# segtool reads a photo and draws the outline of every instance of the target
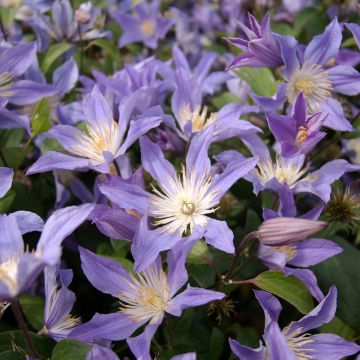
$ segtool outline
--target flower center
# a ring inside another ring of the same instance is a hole
[[[294,163],[290,161],[285,160],[281,158],[277,158],[275,163],[272,162],[271,159],[262,160],[257,166],[255,172],[259,180],[263,185],[275,177],[280,183],[287,183],[290,188],[294,187],[298,181],[303,180],[308,180],[312,179],[312,174],[306,175],[308,169],[305,165],[305,168],[302,163]]]
[[[293,351],[295,355],[298,360],[315,360],[315,357],[312,356],[311,353],[313,349],[306,347],[314,341],[311,338],[311,334],[306,333],[301,335],[302,327],[297,329],[291,333],[288,332],[289,327],[285,327],[282,332],[286,338],[287,344],[292,351]]]
[[[331,96],[332,85],[327,75],[326,71],[324,71],[320,65],[312,64],[305,62],[302,67],[294,72],[288,83],[287,94],[289,102],[293,104],[297,96],[301,91],[305,95],[309,112],[313,113],[319,110],[318,102],[326,102],[327,98]]]
[[[273,248],[277,249],[275,250],[285,255],[287,261],[289,261],[295,258],[297,252],[296,250],[296,246],[292,245],[286,245],[284,246],[277,246]]]
[[[180,125],[183,130],[187,122],[191,120],[192,126],[192,132],[198,132],[208,127],[212,123],[216,120],[217,113],[211,113],[208,117],[208,109],[205,105],[201,110],[201,106],[199,105],[196,106],[193,112],[190,109],[190,105],[186,104],[180,111]]]
[[[103,151],[109,151],[114,157],[116,154],[119,146],[118,139],[119,128],[117,123],[112,120],[110,126],[108,123],[104,124],[102,128],[98,127],[94,128],[87,124],[86,132],[83,133],[81,137],[78,138],[78,144],[72,146],[72,152],[78,156],[85,157],[89,159],[94,161],[95,163],[100,164],[104,162]]]
[[[181,204],[180,211],[185,215],[190,215],[194,213],[195,209],[195,204],[193,202],[183,201]]]
[[[0,264],[0,279],[7,284],[7,285],[9,289],[12,294],[15,294],[17,289],[17,285],[18,265],[18,259],[17,257],[13,257]]]
[[[295,141],[296,145],[299,146],[307,139],[307,133],[308,129],[303,126],[300,126],[298,130],[298,132]]]
[[[148,20],[144,20],[140,25],[140,28],[142,32],[146,37],[150,37],[154,35],[156,26],[155,27],[155,23],[153,20],[147,19]]]
[[[154,266],[152,268],[131,276],[131,283],[129,280],[129,284],[131,291],[119,294],[120,304],[121,304],[120,311],[121,311],[129,315],[134,321],[138,322],[157,319],[162,316],[163,312],[166,310],[169,298],[169,289],[165,272],[162,270],[156,270]]]
[[[161,191],[153,187],[154,194],[150,197],[151,204],[150,214],[155,220],[155,225],[163,225],[164,230],[172,234],[176,232],[183,233],[188,230],[191,232],[194,226],[205,226],[208,220],[205,215],[217,211],[214,207],[218,202],[214,200],[217,194],[216,191],[210,192],[208,191],[213,180],[205,174],[198,174],[193,171],[187,172],[183,167],[182,175],[175,179],[168,179],[169,184],[159,183]]]

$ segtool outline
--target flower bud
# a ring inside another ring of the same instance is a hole
[[[327,226],[327,222],[321,221],[317,221],[299,218],[285,217],[277,217],[264,221],[259,228],[257,234],[259,241],[265,245],[271,246],[275,246],[291,244],[300,241],[304,240],[311,235],[321,230]]]

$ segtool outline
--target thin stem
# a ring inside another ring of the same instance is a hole
[[[0,11],[0,28],[3,35],[3,37],[6,43],[7,41],[8,43],[8,37],[5,29],[4,24],[2,20],[2,15]]]
[[[226,282],[233,276],[236,265],[239,258],[242,252],[247,245],[249,241],[257,236],[257,232],[255,231],[246,235],[242,240],[239,245],[238,249],[237,249],[232,263],[227,273],[223,278],[223,281]]]
[[[40,359],[40,356],[31,338],[24,319],[22,313],[20,306],[17,300],[12,300],[11,305],[14,315],[21,330],[23,331],[26,343],[27,343],[33,355]]]
[[[121,173],[120,168],[118,164],[114,158],[113,163],[113,164],[115,168],[116,172],[118,176],[121,176]]]
[[[229,285],[233,285],[248,284],[253,284],[255,283],[255,279],[241,280],[231,280],[231,279],[225,282],[227,283],[225,284]]]
[[[7,167],[8,167],[8,164],[2,150],[0,148],[0,155],[1,161],[2,161],[4,166]]]
[[[173,327],[172,320],[169,315],[168,319],[167,317],[168,333],[169,338],[168,345],[171,350],[173,347]]]

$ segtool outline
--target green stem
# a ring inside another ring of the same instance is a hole
[[[37,351],[37,350],[31,338],[24,319],[22,313],[18,300],[17,301],[16,299],[11,302],[11,306],[15,317],[20,328],[23,332],[25,339],[26,342],[33,355],[38,359],[42,358],[41,357]]]

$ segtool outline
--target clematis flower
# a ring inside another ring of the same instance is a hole
[[[159,8],[160,8],[161,1],[157,0],[153,0],[150,4],[142,3],[134,7],[134,14],[132,15],[124,14],[119,11],[115,11],[112,15],[115,21],[123,28],[124,32],[119,40],[119,47],[123,47],[128,44],[141,41],[149,48],[155,49],[159,40],[165,37],[166,34],[173,25],[174,23],[172,19],[166,19],[161,16]]]
[[[36,57],[36,43],[32,42],[30,43],[22,44],[8,48],[0,48],[0,105],[5,105],[8,101],[16,105],[22,105],[35,102],[44,96],[52,95],[55,92],[48,86],[27,80],[19,80],[18,77],[24,74]],[[31,91],[27,92],[25,91],[31,88]]]
[[[69,43],[75,43],[82,40],[89,40],[106,37],[110,35],[110,33],[102,30],[104,23],[101,19],[101,15],[100,10],[91,4],[91,2],[83,3],[78,10],[74,12],[69,0],[57,0],[52,2],[51,13],[51,18],[41,12],[37,12],[36,16],[31,19],[29,23],[33,28],[38,37],[39,47],[41,51],[45,51],[49,44],[51,38],[59,42],[66,40]]]
[[[247,174],[257,164],[257,158],[249,158],[229,163],[223,172],[211,177],[211,166],[207,151],[212,138],[213,128],[209,128],[192,139],[186,158],[186,165],[178,176],[171,164],[167,161],[158,146],[145,137],[140,138],[142,162],[143,167],[157,182],[159,188],[154,188],[152,193],[147,192],[138,186],[125,183],[119,179],[113,179],[99,185],[100,191],[111,201],[119,206],[128,210],[134,210],[139,214],[145,216],[149,215],[153,219],[156,229],[148,231],[146,222],[143,218],[142,223],[134,240],[132,252],[136,262],[136,269],[143,268],[155,259],[161,251],[169,249],[182,239],[187,232],[192,233],[198,228],[205,230],[205,238],[208,243],[221,250],[230,253],[234,252],[233,235],[226,222],[213,219],[207,215],[216,212],[216,207],[227,190],[241,177]],[[137,238],[141,239],[141,244],[137,245]],[[149,240],[156,237],[156,241]]]
[[[47,266],[44,271],[45,281],[45,298],[44,321],[44,326],[42,330],[40,330],[39,335],[46,334],[55,340],[59,341],[67,337],[70,332],[80,323],[80,319],[70,314],[70,312],[76,299],[74,293],[67,288],[71,282],[73,275],[72,270],[62,270],[57,268],[57,266]]]
[[[271,112],[267,112],[266,115],[269,126],[270,129],[281,148],[281,155],[285,157],[290,157],[299,154],[307,154],[314,148],[319,141],[325,137],[326,133],[319,131],[320,128],[325,118],[322,113],[316,113],[310,116],[307,116],[306,105],[306,101],[303,93],[300,93],[295,102],[291,116],[285,115],[280,115]]]
[[[84,204],[86,205],[68,207],[54,212],[49,218],[44,226],[42,233],[36,248],[35,252],[26,252],[22,238],[22,234],[31,231],[38,231],[39,225],[37,222],[38,216],[31,217],[29,222],[29,215],[22,212],[17,216],[13,214],[0,216],[0,301],[9,301],[27,290],[33,283],[33,282],[43,270],[46,264],[55,265],[60,260],[61,250],[61,243],[65,237],[72,233],[88,216],[93,208],[93,204]]]
[[[252,154],[258,154],[260,158],[256,168],[248,174],[245,178],[253,184],[255,195],[264,189],[268,189],[278,193],[285,184],[291,189],[294,194],[303,193],[311,193],[317,196],[325,203],[329,202],[331,191],[331,184],[335,181],[342,177],[345,173],[359,171],[360,167],[352,164],[343,159],[339,159],[331,161],[325,164],[318,170],[311,172],[309,170],[309,165],[305,163],[305,156],[301,154],[288,158],[279,156],[273,161],[267,149],[262,142],[258,141],[251,146]],[[217,155],[216,158],[219,162],[223,166],[237,159],[244,158],[238,151],[229,150]]]
[[[248,121],[241,120],[239,116],[252,112],[258,111],[258,107],[231,103],[226,105],[216,113],[208,113],[208,108],[202,105],[202,92],[201,87],[194,75],[181,68],[175,72],[175,90],[172,97],[172,109],[175,116],[178,127],[172,122],[168,120],[166,124],[171,128],[184,140],[188,142],[194,134],[201,132],[213,125],[214,125],[213,142],[221,141],[236,136],[242,139],[249,134],[255,134],[262,131]]]
[[[119,157],[142,135],[151,129],[159,125],[162,121],[161,112],[157,109],[149,109],[148,115],[144,114],[130,121],[134,105],[134,97],[127,98],[119,107],[119,122],[114,121],[112,109],[96,85],[90,95],[87,95],[83,102],[83,110],[86,115],[86,131],[82,132],[73,126],[67,125],[56,125],[47,132],[47,136],[57,139],[64,148],[71,156],[60,152],[50,151],[41,156],[30,168],[26,174],[30,174],[53,170],[66,169],[70,170],[90,168],[103,173],[110,173],[110,164]]]
[[[236,57],[227,67],[228,70],[237,67],[242,67],[246,66],[255,67],[279,67],[284,64],[282,42],[286,42],[289,41],[290,37],[283,36],[272,32],[270,25],[270,15],[266,14],[260,25],[252,14],[248,14],[250,28],[239,22],[238,24],[245,35],[241,38],[226,38],[233,45],[241,49],[243,53]]]
[[[331,321],[335,314],[337,294],[336,288],[332,287],[325,298],[310,312],[298,321],[294,321],[281,330],[278,324],[278,320],[279,314],[282,308],[280,302],[272,295],[264,291],[255,291],[255,295],[261,306],[265,314],[265,330],[263,338],[265,346],[261,343],[259,348],[255,349],[239,344],[236,340],[230,339],[230,346],[235,355],[242,360],[266,360],[264,359],[275,360],[318,359],[339,360],[346,356],[355,354],[360,351],[360,346],[353,342],[347,341],[337,335],[324,333],[312,335],[307,332]]]
[[[85,249],[80,248],[80,252],[83,271],[94,287],[101,291],[117,298],[121,304],[118,313],[102,314],[97,314],[88,322],[81,325],[71,333],[71,337],[88,342],[96,340],[110,340],[114,341],[126,339],[131,350],[137,359],[152,359],[149,355],[150,342],[166,313],[176,316],[180,316],[183,310],[187,308],[202,305],[214,300],[223,299],[224,293],[188,286],[184,291],[177,293],[187,281],[188,277],[185,266],[186,257],[194,242],[190,241],[177,252],[169,251],[167,259],[169,268],[167,275],[163,270],[160,257],[140,273],[130,274],[118,262],[98,256]],[[142,325],[146,325],[144,332],[136,337],[129,337]]]
[[[326,28],[323,34],[315,36],[310,42],[305,49],[302,56],[297,46],[288,46],[284,54],[284,60],[285,66],[283,74],[287,82],[285,88],[282,83],[278,89],[278,94],[274,96],[279,98],[278,106],[287,99],[293,105],[299,93],[303,93],[306,99],[308,113],[313,114],[320,111],[327,115],[323,123],[326,126],[335,130],[344,131],[351,131],[353,128],[345,116],[341,104],[334,98],[333,93],[338,93],[349,96],[353,96],[360,93],[360,74],[350,65],[341,65],[331,66],[333,60],[338,56],[342,38],[341,27],[335,17],[334,19]],[[254,95],[253,97],[258,104],[266,109],[273,105],[273,99],[259,97]]]
[[[351,31],[353,35],[357,45],[360,50],[360,25],[359,25],[355,23],[346,23],[345,26]]]

